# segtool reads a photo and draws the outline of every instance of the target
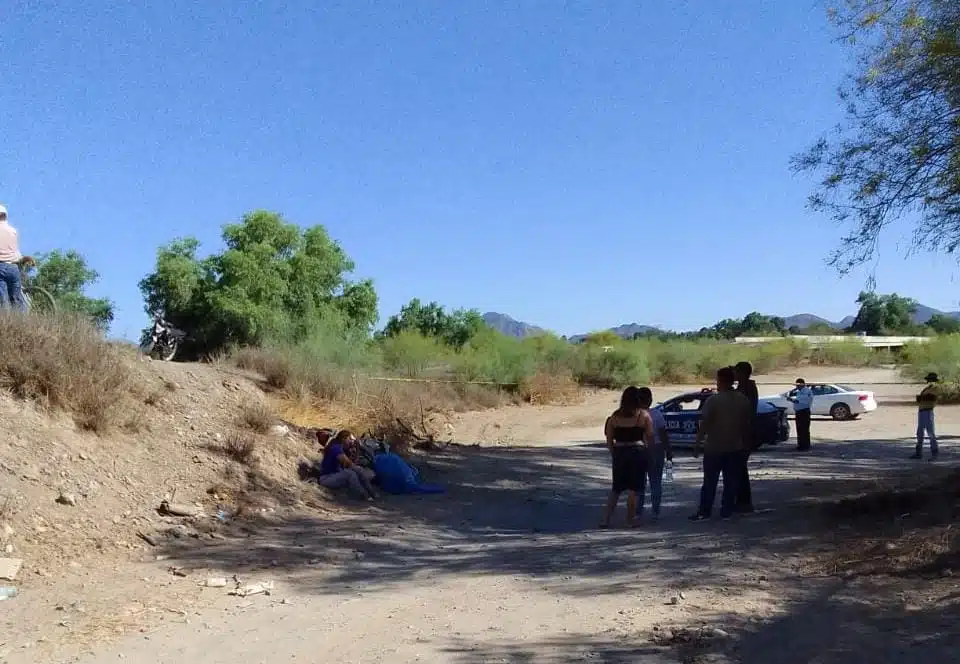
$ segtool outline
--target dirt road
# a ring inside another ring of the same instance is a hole
[[[516,409],[466,415],[457,423],[458,438],[484,441],[480,448],[456,447],[430,457],[424,470],[430,480],[448,485],[447,495],[390,497],[375,507],[357,506],[342,520],[310,518],[269,522],[223,540],[188,542],[164,552],[170,560],[141,568],[143,583],[157,585],[159,607],[172,564],[192,572],[176,582],[196,599],[180,614],[171,606],[150,612],[141,629],[105,649],[47,660],[16,646],[7,652],[7,662],[70,661],[92,664],[121,661],[131,664],[212,664],[337,661],[363,663],[450,662],[454,663],[667,662],[685,661],[767,663],[953,661],[959,645],[957,595],[933,593],[921,580],[847,580],[811,575],[806,557],[823,545],[814,501],[867,488],[894,471],[911,468],[912,408],[890,405],[856,422],[814,422],[814,452],[797,456],[789,444],[760,453],[752,467],[757,505],[773,510],[730,522],[687,523],[699,486],[698,463],[690,457],[678,459],[676,481],[666,488],[664,519],[636,530],[595,529],[608,481],[608,458],[599,443],[599,429],[616,396],[602,393],[569,408]],[[236,574],[245,582],[275,581],[273,594],[240,598],[196,584],[208,577]],[[942,408],[938,425],[944,435],[960,427],[960,409]],[[958,458],[953,436],[943,436],[943,465]],[[703,625],[718,629],[688,643],[683,628]],[[911,389],[876,385],[881,403]],[[832,378],[864,383],[890,377],[874,373]]]

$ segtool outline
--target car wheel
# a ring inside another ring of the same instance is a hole
[[[851,418],[851,411],[848,405],[841,403],[839,403],[832,406],[830,412],[830,416],[837,421],[843,421]]]

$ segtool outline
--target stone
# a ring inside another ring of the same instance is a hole
[[[76,498],[73,494],[69,493],[61,493],[56,500],[57,503],[68,506],[76,506],[77,502]]]
[[[205,580],[202,585],[209,588],[225,588],[228,584],[228,580],[223,577],[212,577]]]

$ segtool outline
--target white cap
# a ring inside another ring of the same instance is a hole
[[[0,216],[4,216],[7,215],[7,210],[5,206],[1,204],[0,205]]]

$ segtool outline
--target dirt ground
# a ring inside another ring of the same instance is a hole
[[[876,390],[880,410],[852,422],[813,421],[814,451],[799,456],[788,443],[757,453],[751,468],[758,514],[728,522],[688,523],[699,488],[698,462],[679,455],[675,481],[665,487],[664,518],[636,529],[596,530],[608,482],[608,456],[600,444],[601,424],[618,399],[615,393],[592,393],[574,407],[509,408],[459,415],[455,423],[458,444],[421,459],[426,479],[448,486],[445,495],[388,497],[372,506],[343,502],[343,512],[321,514],[303,510],[225,525],[215,538],[165,540],[157,549],[144,545],[126,559],[113,557],[107,570],[87,559],[74,569],[67,562],[53,584],[22,583],[21,596],[0,604],[0,663],[53,662],[158,664],[260,662],[452,663],[677,662],[811,663],[954,662],[960,649],[960,584],[953,577],[828,575],[809,562],[830,551],[843,528],[824,520],[819,502],[874,489],[912,474],[933,475],[959,462],[960,407],[938,408],[941,462],[910,462],[915,412],[908,404],[916,388],[902,385],[893,370],[803,369],[806,380],[831,380]],[[228,594],[235,574],[242,584],[273,582],[271,593],[240,597]],[[786,390],[795,375],[760,377],[761,395]],[[112,606],[96,631],[88,627],[90,606]],[[214,577],[230,577],[228,588],[201,586]],[[689,388],[657,387],[658,400]]]

